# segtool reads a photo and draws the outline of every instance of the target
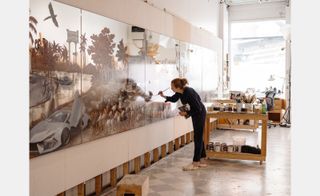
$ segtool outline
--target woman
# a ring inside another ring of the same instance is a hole
[[[186,78],[176,78],[171,81],[171,89],[176,93],[172,96],[165,96],[161,90],[158,94],[164,98],[169,102],[176,102],[180,99],[183,105],[189,104],[190,110],[186,112],[178,112],[182,116],[191,116],[193,125],[194,133],[194,146],[195,146],[194,150],[193,163],[183,167],[183,170],[192,170],[197,169],[200,167],[204,167],[208,166],[203,162],[206,156],[204,144],[203,139],[203,132],[205,124],[206,114],[206,109],[202,102],[200,97],[197,93],[193,88],[187,86],[188,82]]]

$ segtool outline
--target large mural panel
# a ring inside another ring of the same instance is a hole
[[[217,53],[209,49],[192,44],[187,43],[183,42],[180,49],[183,57],[185,63],[180,66],[184,71],[184,75],[188,80],[190,85],[199,93],[201,98],[203,102],[211,102],[218,97],[218,84],[219,78]]]
[[[216,86],[202,83],[213,83],[216,67],[210,65],[216,64],[214,53],[210,50],[184,43],[174,39],[145,29],[120,22],[54,1],[30,0],[29,32],[30,76],[30,102],[29,106],[30,126],[30,154],[31,158],[122,132],[177,115],[177,105],[172,103],[164,103],[164,99],[157,95],[158,91],[166,91],[166,94],[173,94],[170,88],[170,81],[176,77],[187,77],[190,81],[190,85],[200,92],[203,98],[214,95]],[[197,47],[199,51],[194,57],[189,53],[192,47]],[[207,69],[213,72],[212,76],[208,71],[203,75],[203,69]],[[199,65],[199,54],[202,61]]]

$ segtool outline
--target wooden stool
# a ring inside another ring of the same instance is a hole
[[[128,174],[124,176],[117,185],[117,196],[123,196],[124,194],[128,194],[130,193],[135,195],[136,196],[147,196],[149,187],[149,178],[148,176],[133,174]]]

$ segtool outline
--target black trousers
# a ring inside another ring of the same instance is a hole
[[[194,154],[193,161],[195,162],[199,162],[201,158],[205,158],[206,157],[206,153],[203,139],[203,135],[205,123],[206,115],[206,109],[202,110],[201,114],[199,114],[192,116],[192,120],[194,131]]]

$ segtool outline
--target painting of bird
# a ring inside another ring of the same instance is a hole
[[[51,18],[53,22],[56,27],[59,27],[57,20],[57,16],[54,12],[51,2],[50,2],[48,6],[50,14],[51,15],[47,17],[43,20],[45,21]]]

